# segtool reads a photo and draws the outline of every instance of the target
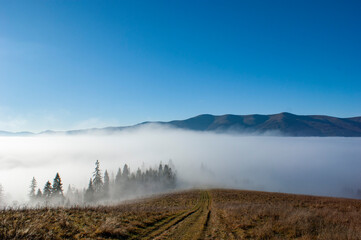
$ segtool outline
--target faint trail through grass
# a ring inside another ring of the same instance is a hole
[[[361,200],[345,199],[262,192],[219,189],[212,190],[194,190],[171,193],[112,206],[36,209],[0,210],[0,239],[126,239],[183,239],[187,240],[194,239],[323,239],[361,239]]]
[[[157,239],[185,239],[183,240],[192,239],[204,239],[206,235],[210,216],[210,212],[211,200],[210,195],[208,191],[201,191],[199,201],[196,206],[196,210],[191,214],[186,217],[181,221],[174,225],[169,228],[169,231],[163,232]]]

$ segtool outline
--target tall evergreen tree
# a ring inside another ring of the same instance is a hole
[[[43,195],[41,190],[39,188],[36,195],[36,197],[38,200],[42,199]]]
[[[136,174],[136,180],[138,183],[141,182],[142,178],[142,174],[140,168],[138,168]]]
[[[35,200],[36,196],[37,181],[36,181],[35,177],[33,177],[30,185],[30,189],[29,194],[30,200]]]
[[[167,187],[174,187],[175,185],[175,174],[173,174],[171,167],[170,167],[166,164],[164,167],[164,173],[165,181],[166,181],[165,183]]]
[[[129,178],[130,172],[130,170],[127,164],[125,164],[123,168],[123,173],[122,174],[123,178],[127,178],[125,179]]]
[[[92,179],[90,179],[88,187],[86,191],[85,190],[85,195],[84,197],[86,202],[92,202],[94,199],[94,192],[93,183]]]
[[[107,197],[109,196],[109,192],[110,182],[108,171],[106,170],[104,174],[104,184],[103,186],[104,196]]]
[[[158,171],[160,172],[158,173],[162,173],[163,172],[163,168],[162,161],[159,165]]]
[[[55,197],[63,197],[63,191],[62,184],[63,186],[59,173],[57,173],[54,179],[52,189],[52,195]]]
[[[43,192],[43,196],[46,198],[50,198],[52,193],[52,186],[50,182],[51,181],[47,181],[44,187]]]
[[[65,196],[67,199],[68,204],[70,200],[71,199],[72,199],[74,194],[73,191],[73,190],[70,184],[69,183]]]
[[[97,160],[95,164],[96,165],[95,170],[93,174],[93,186],[94,190],[96,193],[100,193],[102,191],[103,185],[103,180],[101,175],[100,164],[98,160]]]
[[[118,171],[115,178],[115,184],[119,184],[121,181],[122,173],[121,175],[121,170],[122,169],[118,168]]]

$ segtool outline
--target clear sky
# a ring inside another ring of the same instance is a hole
[[[36,1],[0,0],[0,130],[19,131],[27,130],[38,131],[49,129],[55,130],[135,124],[143,121],[183,119],[204,113],[217,114],[267,114],[287,111],[297,114],[323,114],[344,117],[361,116],[361,1],[287,1],[205,1],[168,1],[134,1],[50,0]]]

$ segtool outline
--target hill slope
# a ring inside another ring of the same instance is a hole
[[[361,239],[361,201],[357,200],[263,192],[232,190],[193,190],[189,191],[168,194],[109,207],[95,207],[53,208],[21,210],[0,210],[2,218],[0,226],[0,239],[186,239],[330,239]]]

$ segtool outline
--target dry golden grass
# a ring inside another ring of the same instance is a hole
[[[235,238],[246,239],[354,239],[361,239],[361,200],[344,199],[287,194],[250,191],[218,190],[212,190],[213,204],[213,210],[217,212],[218,220],[228,227],[228,232],[232,233]]]
[[[72,238],[79,239],[86,238],[90,239],[115,238],[128,239],[138,235],[145,229],[149,228],[153,225],[167,218],[185,211],[195,205],[198,199],[199,192],[179,192],[181,193],[168,194],[162,195],[156,198],[152,198],[134,202],[130,202],[116,206],[102,207],[91,207],[44,209],[8,210],[0,212],[0,239],[57,239]]]
[[[361,239],[361,200],[356,200],[261,192],[252,191],[220,190],[196,190],[167,194],[114,206],[104,207],[10,210],[0,211],[0,239]]]

